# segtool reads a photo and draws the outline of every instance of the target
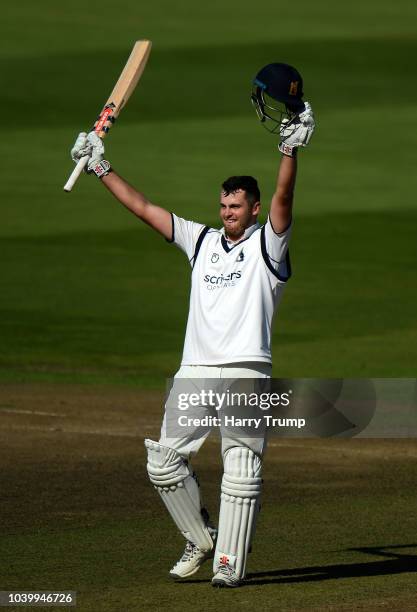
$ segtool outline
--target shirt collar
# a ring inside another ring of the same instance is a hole
[[[222,227],[220,231],[221,233],[224,237],[227,243],[227,244],[230,248],[237,245],[238,244],[244,240],[245,240],[251,236],[253,232],[259,229],[260,225],[257,221],[256,223],[247,228],[244,233],[242,237],[237,241],[233,241],[229,239],[226,235],[224,226]]]

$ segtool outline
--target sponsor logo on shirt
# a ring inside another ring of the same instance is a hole
[[[227,275],[214,275],[206,274],[203,279],[206,284],[207,289],[211,290],[216,289],[224,288],[226,287],[235,286],[237,282],[242,276],[241,270],[236,272],[233,272]]]

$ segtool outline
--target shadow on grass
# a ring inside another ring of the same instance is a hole
[[[217,44],[189,46],[155,47],[140,86],[140,95],[135,96],[128,112],[123,114],[123,125],[140,121],[145,117],[147,121],[192,120],[225,117],[254,117],[249,98],[252,79],[261,66],[272,61],[292,62],[300,69],[305,79],[306,89],[319,113],[326,109],[374,108],[374,114],[382,107],[391,108],[400,104],[414,104],[417,91],[416,80],[409,78],[409,64],[404,58],[416,57],[417,43],[414,37],[388,36],[372,37],[329,39],[293,39],[290,51],[287,41],[243,42],[239,44]],[[36,54],[0,57],[1,72],[8,109],[8,118],[4,129],[19,129],[43,125],[49,128],[82,125],[89,116],[94,117],[103,102],[101,92],[109,92],[126,61],[127,48],[117,50],[104,47],[90,51]],[[31,74],[30,98],[36,102],[36,112],[28,112],[28,93],[25,79],[15,79],[16,74]],[[106,56],[106,71],[86,70],[85,66],[100,66]],[[83,103],[78,103],[81,90]]]
[[[394,552],[403,549],[417,547],[417,543],[410,544],[389,546],[352,548],[345,550],[359,552],[367,554],[385,557],[384,560],[369,561],[360,563],[309,566],[291,569],[273,570],[248,574],[247,578],[249,581],[244,586],[278,583],[298,583],[337,579],[370,576],[391,575],[409,572],[417,572],[417,554]]]
[[[394,552],[403,549],[417,547],[416,543],[411,544],[375,547],[366,547],[346,549],[342,552],[352,551],[385,557],[385,560],[369,561],[360,563],[325,565],[310,566],[290,569],[271,570],[247,574],[245,582],[240,586],[247,587],[256,585],[301,583],[308,582],[317,582],[325,580],[334,580],[348,578],[371,576],[392,575],[409,572],[417,572],[417,554],[410,554]],[[209,582],[208,579],[182,581],[183,584]]]

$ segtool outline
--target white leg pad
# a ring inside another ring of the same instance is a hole
[[[203,551],[210,551],[213,547],[213,541],[202,512],[199,488],[198,484],[189,465],[176,450],[162,445],[146,438],[145,443],[148,453],[148,459],[147,468],[150,480],[159,494],[177,526],[186,539],[190,541]]]
[[[234,569],[239,578],[243,578],[245,574],[247,556],[254,531],[258,512],[262,483],[261,475],[262,461],[251,449],[244,447],[233,447],[226,452],[224,459],[224,472],[222,486],[218,536],[213,568],[215,574],[221,564],[227,564]]]

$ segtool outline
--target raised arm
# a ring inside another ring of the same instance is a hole
[[[172,237],[172,220],[171,213],[163,208],[153,204],[147,199],[145,195],[138,191],[115,172],[111,171],[100,179],[109,191],[129,210],[143,221],[165,237],[170,240]]]
[[[276,233],[281,233],[289,226],[291,222],[294,193],[297,169],[297,156],[291,157],[283,154],[279,168],[275,192],[272,198],[270,210],[270,218],[273,228]]]
[[[171,213],[161,207],[154,205],[147,199],[145,195],[138,191],[120,176],[113,171],[109,163],[103,159],[104,155],[104,146],[102,141],[93,131],[88,134],[82,132],[78,137],[71,152],[72,159],[77,163],[80,158],[87,155],[90,156],[87,166],[87,172],[96,174],[104,185],[115,197],[120,202],[135,215],[169,240],[172,238],[172,220]]]
[[[276,188],[272,199],[270,213],[271,222],[275,232],[280,233],[284,231],[291,223],[293,202],[297,171],[297,153],[298,147],[304,147],[308,145],[315,128],[315,123],[313,113],[310,104],[306,102],[304,111],[291,120],[285,119],[282,122],[280,128],[281,141],[279,149],[283,155],[279,167]]]

